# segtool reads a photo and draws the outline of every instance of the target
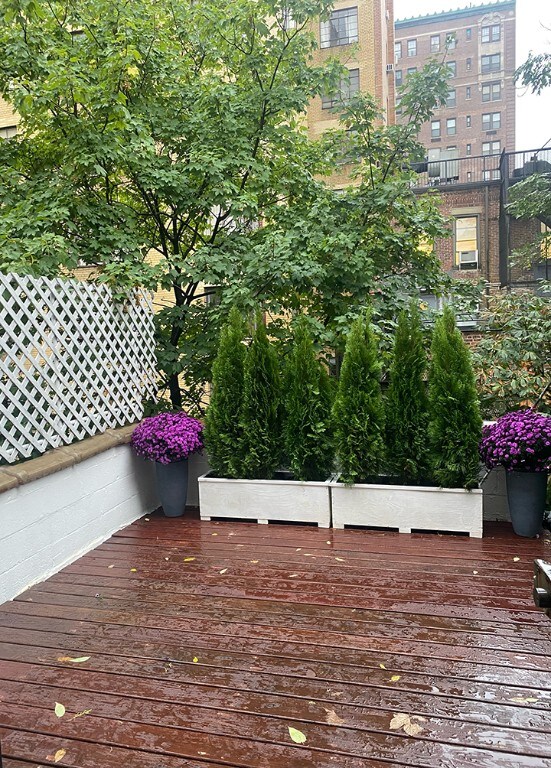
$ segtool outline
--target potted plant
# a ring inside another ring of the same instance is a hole
[[[480,446],[480,455],[489,470],[500,465],[506,469],[507,496],[512,525],[518,536],[535,537],[541,532],[545,505],[548,471],[551,466],[551,417],[529,409],[507,412],[493,424],[487,425],[483,428],[483,436]]]
[[[306,336],[303,324],[299,322],[285,377],[286,398],[282,398],[283,384],[278,359],[260,317],[258,316],[250,347],[243,346],[244,326],[233,316],[228,327],[222,331],[217,359],[213,367],[212,398],[206,416],[206,447],[214,470],[199,478],[200,518],[207,521],[213,517],[257,520],[260,524],[272,520],[316,523],[322,528],[330,525],[330,503],[328,483],[315,479],[331,461],[327,456],[327,424],[322,415],[327,412],[327,382],[320,370],[312,343]],[[278,472],[285,452],[289,456],[291,472]],[[297,418],[309,420],[298,428]]]
[[[396,528],[400,531],[425,530],[466,532],[475,537],[482,537],[482,490],[471,490],[478,466],[477,447],[481,426],[469,354],[457,329],[451,309],[436,321],[433,337],[428,401],[424,392],[425,353],[421,343],[420,317],[415,310],[400,317],[391,370],[391,382],[386,404],[386,458],[382,449],[383,420],[377,348],[367,329],[353,329],[347,347],[335,410],[338,420],[339,460],[344,470],[343,479],[349,483],[331,483],[333,526],[342,528],[347,525]],[[382,467],[399,476],[396,483],[391,476],[372,478]],[[350,424],[350,439],[346,437],[346,423]],[[443,455],[450,466],[440,459]]]
[[[138,456],[155,462],[156,477],[159,496],[166,517],[178,517],[184,514],[187,496],[188,474],[188,456],[203,449],[202,433],[203,427],[200,421],[181,411],[178,412],[164,412],[144,419],[132,432],[131,445]]]

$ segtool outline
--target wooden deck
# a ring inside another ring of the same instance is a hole
[[[536,541],[516,538],[507,526],[487,528],[484,539],[285,526],[169,520],[154,516],[137,522],[67,568],[0,609],[0,734],[5,768],[54,765],[87,768],[216,768],[223,765],[251,768],[385,768],[389,766],[464,767],[551,766],[551,620],[532,607],[532,558],[551,556],[550,537]],[[304,734],[305,744],[294,743],[289,728]],[[57,701],[66,708],[62,718],[53,712]]]

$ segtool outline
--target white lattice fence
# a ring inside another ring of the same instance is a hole
[[[13,462],[141,418],[143,398],[154,396],[156,386],[153,318],[150,300],[143,295],[135,296],[125,305],[114,304],[108,287],[72,280],[37,278],[9,274],[0,276],[0,324],[2,339],[0,350],[0,462]]]

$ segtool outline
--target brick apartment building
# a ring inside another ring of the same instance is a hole
[[[446,105],[436,111],[431,121],[424,126],[419,138],[426,148],[429,160],[474,156],[499,155],[502,151],[515,152],[515,0],[503,0],[497,2],[395,21],[395,78],[398,96],[397,109],[399,119],[399,92],[409,73],[420,69],[431,57],[447,61],[450,73],[450,88]]]

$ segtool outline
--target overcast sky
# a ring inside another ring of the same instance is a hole
[[[516,140],[517,150],[540,148],[548,141],[551,148],[551,87],[547,87],[540,96],[535,96],[524,88],[517,88],[516,123]],[[551,0],[517,0],[516,7],[516,62],[518,66],[525,61],[530,51],[534,53],[551,52]],[[394,11],[397,19],[466,7],[471,3],[458,0],[394,0]],[[472,5],[487,4],[473,1]]]

